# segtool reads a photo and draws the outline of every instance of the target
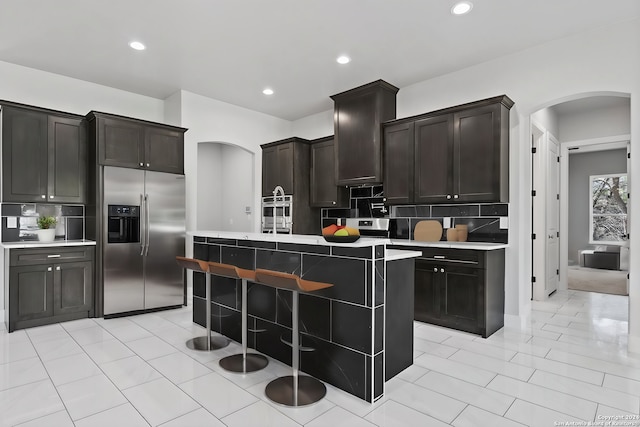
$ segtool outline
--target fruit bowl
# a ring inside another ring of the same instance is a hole
[[[337,236],[333,235],[323,235],[324,239],[328,242],[337,243],[351,243],[357,241],[360,237],[360,235]]]

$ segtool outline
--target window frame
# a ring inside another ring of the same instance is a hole
[[[594,240],[593,231],[594,233],[594,223],[593,200],[593,183],[595,179],[618,177],[625,177],[627,188],[626,194],[628,194],[628,172],[624,172],[620,173],[589,175],[589,237],[589,244],[594,245],[617,245],[622,246],[627,239],[623,236],[622,240]],[[596,216],[623,217],[628,226],[628,212],[621,214],[596,214]]]

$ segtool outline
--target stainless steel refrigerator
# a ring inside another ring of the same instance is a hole
[[[184,300],[183,272],[174,260],[177,255],[184,255],[185,241],[185,184],[184,175],[105,166],[103,176],[102,216],[104,226],[102,232],[104,304],[104,315],[108,315],[182,305]]]

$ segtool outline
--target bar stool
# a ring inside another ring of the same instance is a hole
[[[321,381],[309,376],[299,376],[299,295],[299,291],[312,292],[331,287],[333,284],[303,280],[298,275],[261,269],[256,269],[255,274],[257,283],[293,291],[292,302],[292,375],[277,378],[269,383],[265,389],[265,394],[270,400],[283,405],[295,407],[310,405],[322,399],[326,393],[326,387]]]
[[[247,281],[251,281],[255,282],[255,272],[251,270],[242,269],[234,265],[212,262],[208,262],[208,271],[212,274],[219,276],[242,280],[242,298],[241,309],[242,323],[241,327],[242,339],[242,353],[229,356],[223,358],[218,362],[222,368],[228,371],[239,373],[245,373],[254,372],[262,369],[268,365],[268,360],[265,356],[253,353],[247,354],[247,319],[248,315],[247,304]]]
[[[190,349],[202,351],[208,351],[220,349],[225,347],[230,343],[227,338],[220,336],[212,337],[211,332],[211,278],[208,268],[207,261],[184,257],[180,256],[176,256],[176,261],[181,267],[195,271],[205,273],[206,293],[206,335],[187,340],[186,345]]]

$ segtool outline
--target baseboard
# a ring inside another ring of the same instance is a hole
[[[524,330],[529,327],[530,316],[528,312],[527,315],[512,315],[504,314],[504,327],[508,329]]]
[[[0,328],[0,330],[2,330],[6,329],[8,325],[5,324],[5,310],[3,309],[1,310],[0,311],[0,325],[4,325],[4,328]]]

